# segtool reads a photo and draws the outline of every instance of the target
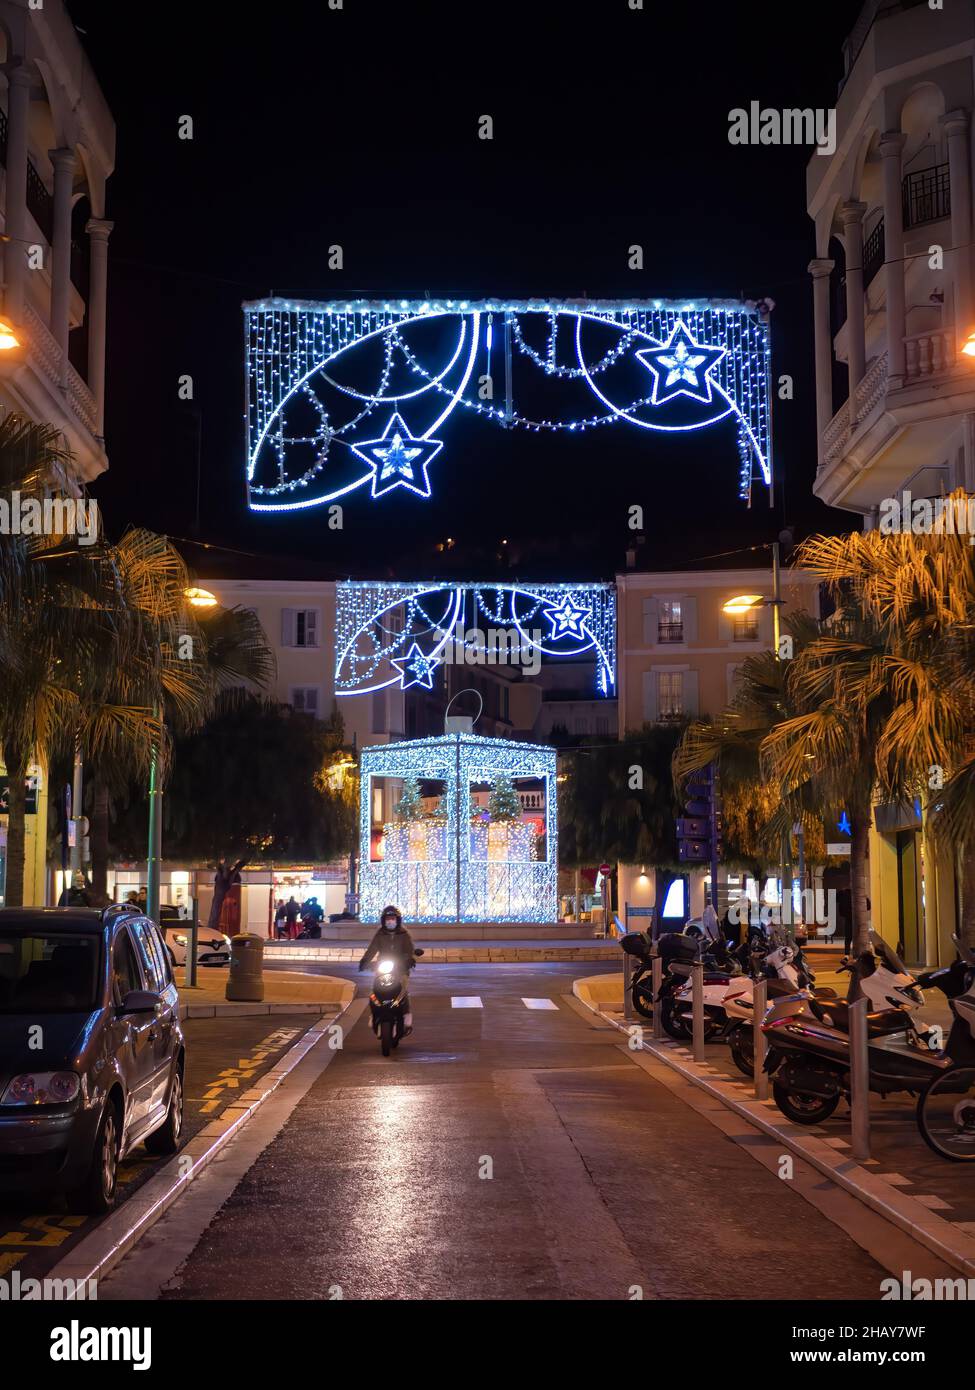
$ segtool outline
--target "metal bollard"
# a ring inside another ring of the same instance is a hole
[[[628,952],[623,952],[623,1010],[624,1020],[628,1021],[633,1019],[635,1014],[632,1001],[632,982],[635,962],[633,957]]]
[[[703,985],[704,965],[703,961],[699,960],[692,963],[692,1010],[693,1032],[693,1057],[696,1062],[703,1062],[705,1058],[704,1047],[704,1006]]]
[[[767,982],[764,978],[755,982],[752,999],[753,1005],[753,1081],[756,1098],[763,1100],[767,1099],[769,1090],[769,1079],[765,1067],[767,1051],[767,1040],[762,1028],[762,1023],[766,1012],[768,987]]]
[[[652,967],[653,1011],[653,1036],[655,1040],[663,1040],[664,1032],[662,1020],[662,1008],[660,1002],[660,993],[662,988],[663,960],[655,948],[651,954]]]
[[[851,1063],[851,1098],[852,1156],[859,1161],[870,1159],[870,1105],[868,1031],[867,1016],[870,1002],[865,998],[860,998],[850,1006],[848,1013]]]
[[[184,977],[185,985],[189,987],[197,987],[197,971],[198,919],[199,907],[198,900],[195,896],[192,900],[192,914],[188,934],[186,960],[184,971]]]

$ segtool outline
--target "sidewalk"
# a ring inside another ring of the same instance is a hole
[[[355,994],[355,983],[322,974],[308,974],[278,970],[264,972],[264,1001],[227,1001],[225,992],[229,975],[229,968],[197,967],[197,986],[190,988],[184,984],[185,967],[175,967],[174,978],[180,993],[180,1018],[203,1018],[219,1016],[246,1016],[268,1014],[308,1014],[318,1016],[346,1007]]]
[[[951,1163],[936,1156],[923,1141],[915,1121],[916,1099],[904,1094],[871,1097],[871,1158],[860,1165],[850,1157],[850,1115],[845,1103],[823,1124],[807,1127],[789,1123],[772,1100],[757,1101],[752,1086],[737,1069],[725,1044],[706,1044],[703,1064],[694,1063],[691,1044],[652,1040],[652,1023],[641,1018],[624,1019],[622,1003],[623,976],[612,974],[575,980],[572,991],[586,1006],[624,1033],[636,1027],[644,1030],[640,1049],[693,1083],[764,1132],[773,1134],[788,1148],[811,1163],[838,1184],[967,1275],[975,1277],[975,1175],[971,1165]],[[951,1016],[944,997],[929,991],[921,1017],[946,1025]],[[817,984],[839,987],[846,977],[817,970]]]

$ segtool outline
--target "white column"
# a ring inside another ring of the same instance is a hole
[[[833,416],[832,385],[832,347],[830,313],[830,275],[836,263],[831,259],[818,257],[809,263],[808,269],[813,279],[816,394],[817,442],[821,459],[823,435]]]
[[[100,439],[104,437],[106,323],[108,239],[114,224],[103,219],[91,218],[85,226],[90,238],[90,278],[88,312],[88,383],[96,401],[97,411],[96,433]]]
[[[904,379],[905,371],[905,352],[906,316],[901,153],[907,137],[901,131],[884,132],[879,146],[883,164],[886,311],[888,363],[888,378]]]
[[[853,411],[855,391],[864,374],[865,364],[865,346],[862,221],[867,208],[864,202],[850,200],[840,206],[840,215],[843,223],[846,260],[847,338],[851,424],[854,423]]]
[[[31,74],[25,65],[19,63],[8,69],[8,112],[6,171],[6,213],[5,234],[10,238],[5,253],[6,285],[5,308],[13,321],[18,322],[22,318],[27,267],[27,209],[26,198],[28,155],[28,128],[30,93],[32,81]]]
[[[972,320],[972,247],[971,175],[969,161],[969,114],[961,109],[943,115],[940,121],[947,135],[951,209],[952,260],[953,266],[956,346],[960,346],[975,328]]]
[[[73,151],[67,147],[49,151],[54,171],[53,213],[52,279],[50,325],[52,334],[61,350],[61,386],[67,386],[70,296],[72,191],[76,163]]]

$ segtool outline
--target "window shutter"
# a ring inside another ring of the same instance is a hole
[[[729,664],[727,667],[727,700],[730,704],[737,693],[739,685],[739,677],[740,665],[736,664]]]
[[[695,670],[690,670],[682,673],[682,696],[683,712],[685,716],[696,717],[700,714],[699,701],[699,673]]]
[[[725,597],[719,597],[718,622],[718,633],[720,641],[733,642],[734,638],[734,629],[732,616],[724,612],[722,606],[725,601],[727,601]],[[728,599],[732,596],[728,594]]]
[[[305,646],[314,648],[318,646],[318,637],[317,628],[318,610],[311,609],[305,611]]]
[[[310,687],[305,689],[305,707],[306,711],[317,716],[319,707],[319,691],[317,687]]]
[[[658,674],[655,670],[645,671],[643,677],[643,714],[644,722],[651,723],[658,723]]]
[[[684,643],[696,641],[698,636],[698,620],[697,597],[693,595],[687,595],[681,597],[681,609]]]
[[[282,627],[281,628],[281,645],[287,647],[293,646],[295,642],[295,609],[285,608],[281,610]]]
[[[765,646],[771,646],[773,638],[773,624],[772,609],[770,605],[763,604],[759,611],[758,626],[759,638]]]
[[[643,600],[643,640],[645,645],[657,645],[659,636],[658,630],[659,614],[659,604],[656,597],[651,597]]]

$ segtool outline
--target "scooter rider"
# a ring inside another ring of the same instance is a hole
[[[393,905],[387,905],[382,911],[379,927],[362,957],[358,967],[361,972],[381,956],[391,956],[399,961],[404,971],[408,972],[415,963],[415,948],[410,934],[403,925],[401,912]],[[411,1032],[413,1023],[411,1003],[408,992],[403,1002],[404,1014],[403,1020],[405,1033]]]

